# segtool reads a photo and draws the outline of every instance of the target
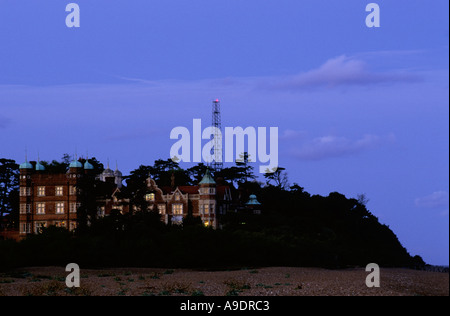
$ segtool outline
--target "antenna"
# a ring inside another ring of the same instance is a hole
[[[214,138],[214,160],[211,164],[211,168],[215,171],[219,171],[223,169],[222,141],[221,132],[221,122],[220,103],[219,99],[213,100],[212,119],[212,126],[215,127]]]

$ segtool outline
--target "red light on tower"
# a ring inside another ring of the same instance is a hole
[[[219,99],[216,99],[215,102],[218,103],[219,101]]]

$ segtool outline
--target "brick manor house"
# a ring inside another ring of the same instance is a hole
[[[18,236],[14,239],[20,239],[30,234],[39,232],[41,228],[53,225],[73,230],[82,222],[89,223],[90,210],[94,209],[97,217],[107,216],[114,210],[118,210],[123,214],[137,210],[136,206],[130,204],[130,199],[122,191],[122,173],[117,169],[113,171],[108,167],[101,173],[97,175],[92,164],[87,159],[84,164],[77,160],[73,160],[70,164],[66,173],[55,174],[47,172],[42,164],[26,162],[20,165],[20,206],[19,229]],[[220,228],[220,217],[230,211],[236,212],[240,209],[245,209],[254,214],[260,214],[260,204],[257,200],[256,196],[252,195],[245,201],[241,203],[241,194],[231,185],[219,180],[215,182],[208,169],[203,178],[196,186],[179,186],[159,187],[150,176],[146,181],[145,199],[150,210],[158,211],[162,221],[168,224],[181,224],[184,218],[189,215],[200,218],[205,226]]]

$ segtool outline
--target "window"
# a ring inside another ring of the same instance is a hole
[[[216,189],[214,188],[200,188],[199,190],[200,194],[214,194],[216,193]]]
[[[31,213],[31,205],[29,204],[20,204],[20,214],[24,214]]]
[[[37,189],[37,196],[45,196],[45,187],[43,186],[39,186]]]
[[[31,188],[27,187],[20,187],[20,196],[30,196],[31,194]]]
[[[72,231],[75,229],[76,229],[77,225],[78,224],[74,221],[70,221],[69,226],[69,230]]]
[[[175,201],[180,201],[180,196],[181,195],[177,194],[175,196]]]
[[[66,227],[66,221],[55,221],[54,224],[56,227]]]
[[[78,190],[76,186],[70,186],[69,189],[69,195],[76,195],[78,194]]]
[[[172,214],[175,215],[182,215],[183,213],[183,204],[173,204],[172,207]]]
[[[35,228],[34,232],[37,233],[41,233],[43,228],[47,227],[47,222],[43,221],[38,221],[40,222],[35,222]]]
[[[81,203],[71,203],[70,206],[70,213],[77,213],[78,209],[81,205]]]
[[[23,234],[31,233],[31,223],[21,223],[20,228],[20,233]]]
[[[56,205],[56,214],[64,214],[64,202],[57,202]]]
[[[45,214],[45,203],[37,203],[36,206],[36,214]]]
[[[149,202],[151,201],[151,202],[155,201],[155,195],[154,193],[150,193],[145,195],[145,200]]]
[[[63,188],[62,186],[58,186],[56,187],[55,188],[55,195],[58,196],[63,196]]]
[[[164,215],[166,212],[166,205],[164,204],[159,204],[158,207],[158,211],[160,215]]]
[[[209,213],[209,204],[204,204],[203,207],[203,214],[208,215]]]

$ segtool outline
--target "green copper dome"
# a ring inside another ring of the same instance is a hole
[[[93,170],[94,168],[94,166],[86,160],[85,164],[84,165],[84,169],[87,170]]]
[[[19,169],[33,169],[33,165],[32,164],[28,162],[26,162],[22,163],[19,167]]]
[[[205,174],[203,178],[200,182],[199,184],[216,184],[216,183],[212,177],[210,173],[210,171],[211,170],[207,169]]]
[[[69,168],[83,168],[83,167],[82,163],[76,160],[75,160],[71,162],[69,166]]]
[[[249,201],[245,204],[248,205],[261,205],[261,204],[257,199],[256,195],[250,195],[249,197]]]
[[[45,167],[39,162],[37,162],[35,169],[37,171],[45,171]]]

